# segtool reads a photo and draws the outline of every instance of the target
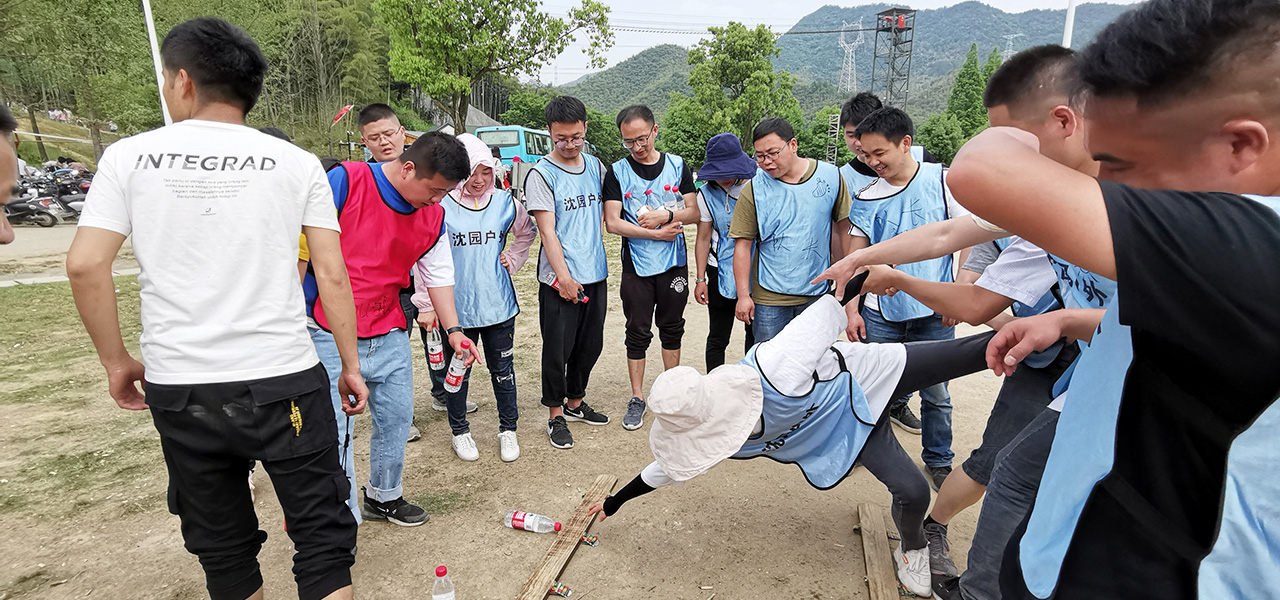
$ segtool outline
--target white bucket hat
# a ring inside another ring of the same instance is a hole
[[[689,366],[679,366],[664,372],[654,381],[649,394],[648,407],[655,415],[651,428],[650,444],[653,455],[665,474],[677,481],[685,481],[698,475],[737,452],[748,438],[762,411],[763,395],[759,374],[752,367],[734,364],[721,366],[705,376]]]

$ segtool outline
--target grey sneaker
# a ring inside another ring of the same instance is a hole
[[[932,487],[935,492],[939,491],[946,479],[952,471],[952,467],[948,465],[939,467],[926,467],[929,475],[929,480]]]
[[[947,538],[947,526],[936,522],[927,522],[924,526],[924,532],[928,545],[930,557],[929,561],[931,574],[935,578],[949,578],[958,577],[958,569],[949,554],[949,542]]]
[[[421,438],[421,434],[419,429],[415,426],[411,425],[408,436],[407,442],[413,442],[417,441]]]
[[[643,418],[647,410],[647,406],[645,401],[638,397],[632,397],[628,403],[627,409],[622,422],[624,429],[629,430],[635,430],[643,427]]]
[[[920,420],[911,410],[907,403],[903,403],[892,406],[889,409],[891,421],[907,432],[918,435],[922,434],[922,424]]]
[[[433,397],[432,406],[433,410],[441,412],[447,412],[448,408],[442,399]],[[474,402],[467,400],[466,403],[466,414],[475,413],[478,409],[478,405]]]
[[[604,425],[610,422],[609,417],[592,409],[585,401],[582,401],[577,408],[571,408],[566,404],[563,408],[564,417],[566,421],[577,422],[584,422],[593,425]]]

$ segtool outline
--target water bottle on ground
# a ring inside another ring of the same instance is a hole
[[[450,362],[448,372],[445,377],[444,386],[446,392],[451,393],[459,392],[466,373],[465,361],[471,345],[469,339],[462,342],[462,351],[457,353]]]
[[[504,518],[504,525],[514,529],[520,529],[537,533],[542,533],[559,532],[561,529],[561,523],[555,522],[548,517],[538,514],[512,510],[508,512]]]
[[[427,341],[427,349],[429,366],[431,370],[438,371],[445,368],[443,341],[438,327],[434,327],[428,332]]]
[[[431,596],[431,600],[455,600],[455,594],[454,587],[448,575],[446,566],[441,565],[436,568],[436,579],[432,587]]]

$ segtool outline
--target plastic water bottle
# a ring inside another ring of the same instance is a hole
[[[436,568],[436,579],[432,587],[431,596],[431,600],[455,600],[455,594],[454,587],[448,575],[446,566],[441,565]]]
[[[678,193],[678,187],[674,188],[670,185],[664,185],[664,207],[673,213],[677,210],[681,208],[682,199]]]
[[[445,364],[443,348],[443,341],[438,327],[434,327],[428,332],[427,343],[428,360],[430,369],[434,371],[438,371],[445,368]]]
[[[585,302],[589,301],[589,297],[580,289],[577,294],[577,299],[581,302],[585,303]],[[558,282],[558,277],[552,282],[551,286],[554,290],[558,291],[560,290],[560,286]]]
[[[469,339],[462,342],[462,351],[455,354],[449,365],[449,368],[444,381],[444,387],[447,393],[455,393],[459,391],[466,372],[465,361],[471,345]]]
[[[559,532],[561,529],[561,523],[555,522],[548,517],[538,514],[512,510],[508,512],[504,518],[504,522],[505,526],[515,529],[520,529],[537,533],[544,533]]]

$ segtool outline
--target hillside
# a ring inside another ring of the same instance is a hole
[[[669,94],[673,91],[691,93],[687,83],[689,70],[687,49],[671,44],[666,44],[647,49],[599,73],[587,76],[559,89],[564,93],[576,96],[589,106],[611,117],[624,107],[638,103],[646,104],[659,114],[664,113],[669,103]]]
[[[974,0],[943,8],[918,11],[916,20],[918,29],[912,64],[912,83],[907,110],[919,120],[944,109],[953,73],[960,67],[971,44],[977,42],[982,61],[993,47],[1005,48],[1005,35],[1021,33],[1014,43],[1015,49],[1060,42],[1066,10],[1035,10],[1010,14]],[[606,70],[579,79],[560,89],[581,98],[589,105],[609,115],[632,103],[646,103],[660,116],[665,112],[671,91],[687,92],[687,50],[676,45],[662,45],[646,50]],[[808,118],[823,107],[838,103],[844,99],[835,88],[844,53],[837,44],[838,34],[806,35],[783,34],[779,40],[780,54],[774,61],[775,68],[793,73],[799,80],[794,92]],[[876,13],[891,7],[887,4],[869,4],[853,7],[826,6],[802,18],[792,31],[838,30],[843,22],[873,24]],[[1119,5],[1092,3],[1077,6],[1073,48],[1087,44],[1101,29],[1129,7]],[[859,89],[867,89],[871,80],[874,32],[865,32],[866,40],[856,54]]]

